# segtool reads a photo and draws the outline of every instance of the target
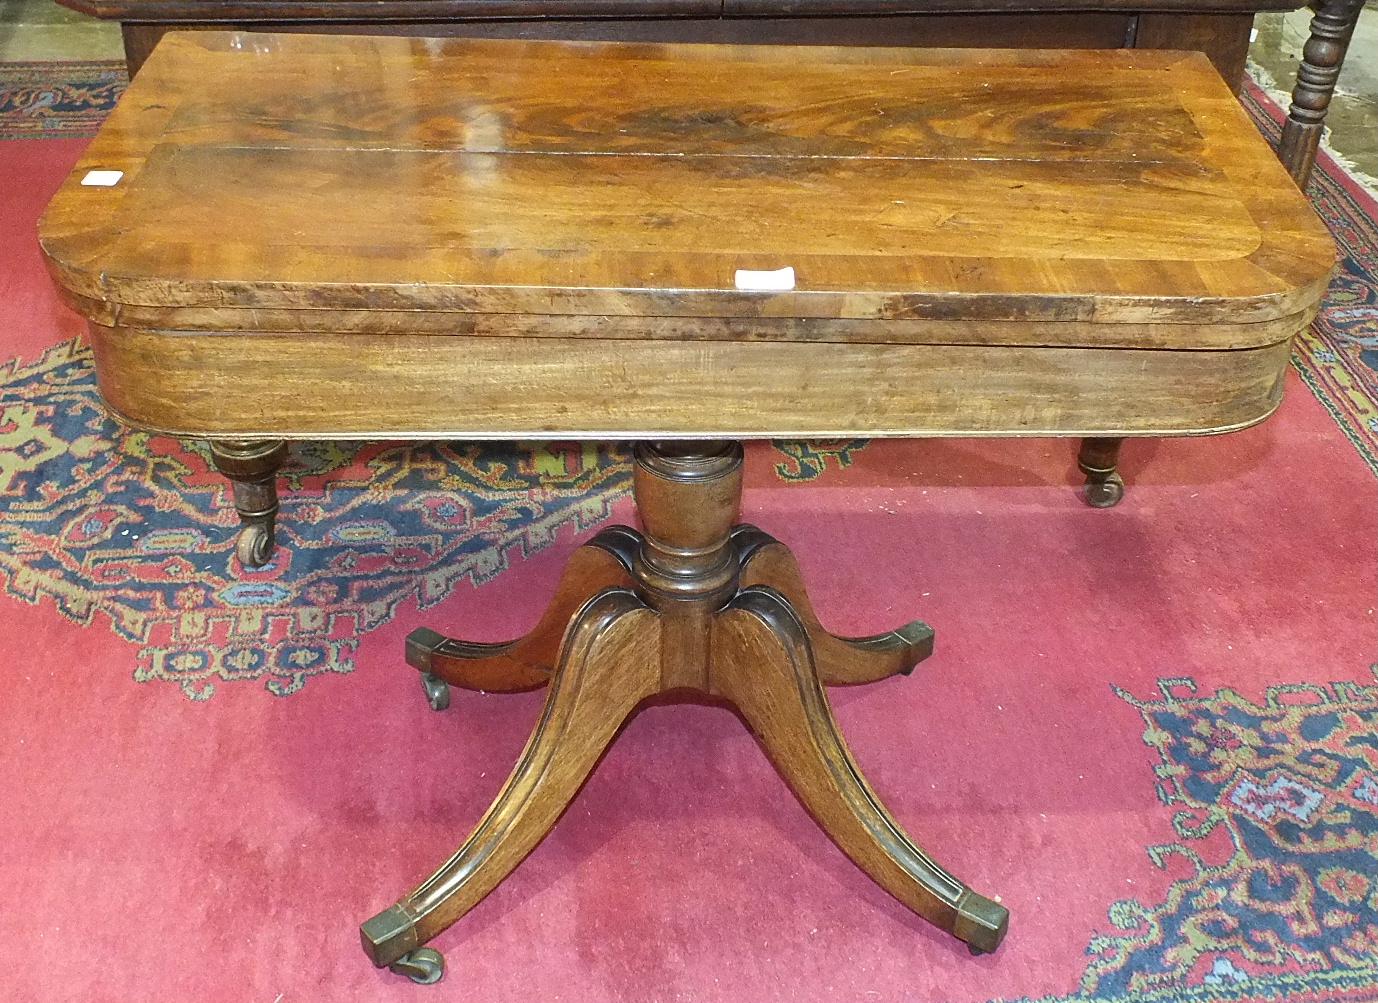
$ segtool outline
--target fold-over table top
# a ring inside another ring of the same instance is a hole
[[[1335,257],[1330,237],[1203,55],[1152,51],[933,50],[649,45],[187,32],[167,35],[58,195],[40,229],[57,281],[93,314],[125,307],[160,309],[164,328],[213,308],[222,327],[238,308],[660,317],[793,318],[1130,324],[1261,324],[1258,342],[1280,341],[1276,324],[1316,307]],[[736,270],[771,270],[793,267],[793,291],[740,291]],[[124,172],[110,188],[80,184],[92,168]]]

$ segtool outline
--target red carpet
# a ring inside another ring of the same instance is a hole
[[[1041,440],[888,442],[822,454],[823,473],[796,484],[800,448],[759,444],[750,452],[746,517],[794,546],[825,624],[859,634],[920,616],[937,629],[937,653],[911,677],[831,694],[860,764],[900,822],[947,867],[1012,910],[1010,936],[996,955],[978,958],[912,916],[864,877],[817,830],[731,714],[694,706],[654,707],[631,723],[552,836],[486,901],[436,942],[450,963],[444,982],[423,988],[367,965],[355,928],[444,860],[483,812],[521,748],[543,697],[457,694],[448,713],[432,714],[401,654],[404,634],[422,623],[483,640],[518,634],[535,620],[578,537],[579,517],[553,522],[551,545],[523,537],[500,572],[445,585],[429,610],[391,594],[342,667],[269,691],[263,672],[135,681],[149,644],[117,631],[116,599],[52,571],[39,588],[8,564],[0,714],[0,888],[0,998],[31,1001],[228,1000],[913,1001],[1378,999],[1378,691],[1373,678],[1378,597],[1378,479],[1323,405],[1294,374],[1281,413],[1260,428],[1222,438],[1132,442],[1125,449],[1126,500],[1113,511],[1088,510],[1073,491],[1075,442]],[[0,217],[0,354],[30,366],[79,327],[54,300],[33,244],[34,220],[81,142],[0,142],[5,208]],[[0,472],[11,495],[30,477],[45,427],[7,396]],[[33,531],[37,492],[6,508],[6,535]],[[78,472],[104,461],[111,445],[95,438],[71,463]],[[179,628],[201,638],[194,605]],[[145,442],[143,459],[175,456]]]

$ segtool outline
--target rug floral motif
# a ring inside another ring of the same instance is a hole
[[[1340,254],[1340,266],[1315,323],[1294,342],[1293,365],[1372,469],[1378,474],[1378,217],[1378,207],[1370,194],[1321,154],[1306,191],[1337,242]],[[1280,137],[1283,111],[1258,88],[1250,82],[1240,97],[1263,134],[1275,145]]]
[[[86,62],[22,62],[0,63],[0,139],[18,139],[93,136],[129,83],[123,61],[90,61]]]
[[[278,525],[279,547],[267,567],[246,569],[234,554],[239,525],[226,480],[213,468],[205,445],[131,431],[108,418],[98,400],[90,348],[67,341],[30,366],[13,361],[0,369],[0,575],[7,593],[34,603],[47,599],[80,625],[105,620],[119,635],[140,645],[135,680],[174,682],[192,699],[209,699],[218,682],[259,681],[278,696],[294,694],[310,676],[351,671],[359,635],[391,619],[401,602],[414,598],[423,609],[444,599],[462,579],[481,585],[507,567],[510,554],[528,556],[547,546],[566,526],[579,533],[607,520],[612,503],[630,490],[630,459],[623,447],[607,444],[294,443],[279,481],[282,509]],[[829,462],[847,466],[855,443],[777,443],[779,476],[788,480],[813,480]]]
[[[611,503],[629,490],[630,457],[617,447],[591,444],[533,445],[297,443],[283,472],[279,548],[269,566],[245,569],[234,554],[238,523],[224,478],[214,470],[204,447],[125,429],[107,417],[99,404],[89,348],[68,341],[29,367],[11,363],[0,372],[0,573],[8,593],[33,602],[48,599],[82,625],[104,618],[119,635],[142,645],[135,679],[172,681],[194,699],[208,699],[218,681],[259,680],[278,696],[296,692],[310,675],[350,671],[358,635],[390,619],[401,602],[414,597],[423,609],[447,596],[459,581],[486,582],[505,568],[510,554],[528,555],[548,545],[561,528],[587,529],[607,519]]]
[[[1349,683],[1283,685],[1271,688],[1257,704],[1228,689],[1202,696],[1191,678],[1160,679],[1161,699],[1141,700],[1116,687],[1116,693],[1139,711],[1145,723],[1143,738],[1159,759],[1154,769],[1159,798],[1171,811],[1178,842],[1147,848],[1151,861],[1162,869],[1172,857],[1188,863],[1190,875],[1173,883],[1161,903],[1119,900],[1107,912],[1113,932],[1094,937],[1087,948],[1089,962],[1078,993],[1038,1003],[1125,1003],[1281,1000],[1372,1002],[1378,982],[1378,686]]]
[[[774,464],[774,470],[782,480],[796,482],[816,480],[830,466],[829,461],[839,469],[844,469],[852,464],[854,453],[870,445],[871,440],[858,438],[841,440],[792,441],[778,440],[772,442],[773,448],[785,458]]]

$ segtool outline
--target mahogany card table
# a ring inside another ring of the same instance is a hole
[[[551,829],[628,715],[662,691],[697,691],[734,704],[803,803],[849,856],[905,905],[982,953],[1001,944],[1009,913],[944,870],[899,827],[863,778],[836,726],[823,688],[906,673],[931,651],[933,632],[919,621],[875,638],[839,639],[820,627],[788,549],[738,518],[743,440],[757,437],[1067,435],[1106,437],[1219,433],[1258,423],[1278,406],[1292,337],[1314,316],[1335,261],[1330,236],[1203,55],[1171,52],[849,49],[197,33],[167,35],[55,198],[40,226],[42,247],[65,300],[88,318],[101,391],[112,413],[137,428],[211,440],[259,527],[244,558],[271,546],[270,475],[284,439],[632,439],[641,529],[609,527],[575,553],[549,609],[531,635],[507,644],[473,644],[421,629],[406,651],[437,709],[453,685],[493,691],[548,687],[546,707],[512,775],[473,833],[435,874],[360,928],[368,957],[422,982],[440,977],[444,959],[426,944],[492,890]]]

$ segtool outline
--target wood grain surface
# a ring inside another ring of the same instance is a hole
[[[567,631],[540,720],[500,794],[470,836],[448,862],[404,899],[413,920],[412,935],[421,944],[445,929],[501,882],[555,825],[637,704],[658,690],[659,631],[656,616],[629,591],[609,588],[589,599]]]
[[[184,434],[229,435],[812,434],[1136,434],[1217,431],[1258,421],[1273,409],[1287,341],[1315,312],[1335,259],[1330,237],[1203,55],[1165,51],[922,50],[577,43],[197,32],[168,35],[57,196],[41,224],[41,242],[66,299],[92,321],[103,392],[130,422]],[[734,288],[736,269],[794,268],[796,288],[767,294]],[[81,186],[92,167],[126,172],[114,188]]]
[[[217,0],[212,4],[190,0],[66,0],[66,5],[97,17],[134,22],[185,21],[201,19],[272,22],[322,20],[367,21],[422,21],[455,18],[617,18],[812,15],[847,13],[943,13],[988,11],[1003,12],[1015,7],[1037,8],[1036,0],[1011,5],[1010,0]],[[1152,9],[1180,15],[1296,9],[1296,0],[1153,0]],[[1057,11],[1143,10],[1145,0],[1056,0]]]
[[[337,336],[191,334],[91,327],[99,384],[107,404],[129,424],[176,435],[287,438],[520,438],[538,435],[596,439],[662,436],[764,438],[786,436],[908,435],[1189,434],[1243,428],[1268,416],[1280,401],[1289,341],[1251,350],[1179,351],[1031,347],[739,342],[610,341],[588,338],[539,340],[451,336],[351,336],[343,349]]]
[[[1154,319],[1162,297],[1227,300],[1210,320],[1232,319],[1230,309],[1291,314],[1318,297],[1334,259],[1329,237],[1304,203],[1279,185],[1285,173],[1202,56],[1154,52],[1017,52],[629,45],[194,33],[170,35],[63,190],[44,228],[44,245],[80,293],[127,304],[374,308],[379,288],[410,287],[413,310],[456,303],[472,311],[658,315],[889,316],[925,294],[951,300],[1016,294],[1031,308],[1070,296],[1095,302],[1101,321]],[[799,275],[796,292],[765,297],[733,289],[735,269],[788,266]],[[119,187],[82,189],[77,178],[95,165],[127,172]],[[95,254],[101,269],[81,268]]]
[[[980,953],[998,949],[1010,919],[1006,908],[969,888],[908,837],[876,796],[846,747],[823,688],[825,684],[866,682],[907,671],[932,651],[933,631],[919,621],[875,638],[834,638],[818,624],[789,550],[756,527],[735,523],[741,504],[743,451],[739,442],[642,442],[634,448],[633,492],[645,531],[609,526],[576,552],[540,627],[516,646],[478,645],[424,629],[408,638],[409,662],[463,686],[495,680],[504,688],[550,687],[539,722],[508,782],[473,832],[446,863],[398,902],[361,925],[361,945],[375,965],[409,973],[410,954],[476,905],[548,832],[626,719],[653,694],[708,695],[732,702],[817,822],[856,863],[906,906]],[[447,690],[436,700],[428,683],[427,695],[436,710],[448,706]],[[521,647],[538,659],[500,662]],[[562,636],[550,628],[568,616]]]

